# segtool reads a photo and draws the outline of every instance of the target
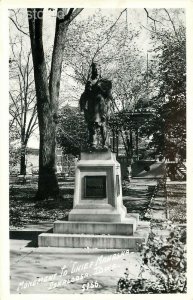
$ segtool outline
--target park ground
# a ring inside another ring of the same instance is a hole
[[[38,247],[37,242],[38,234],[52,230],[54,220],[67,219],[68,213],[72,208],[73,200],[74,183],[73,178],[59,178],[59,182],[63,196],[63,200],[56,202],[49,200],[39,203],[34,201],[34,196],[37,189],[37,182],[36,178],[30,182],[24,184],[12,178],[10,181],[10,285],[11,293],[18,294],[34,294],[38,293],[49,294],[59,294],[108,293],[116,293],[117,282],[124,274],[127,267],[131,278],[137,278],[139,274],[142,263],[140,252],[135,252],[126,253],[122,251],[114,250],[84,249],[44,248]],[[160,237],[168,234],[167,230],[163,230],[162,226],[163,222],[169,222],[181,228],[186,228],[186,182],[164,182],[163,174],[161,173],[150,177],[146,176],[138,178],[134,178],[129,182],[123,180],[123,202],[129,212],[139,213],[141,221],[150,221],[152,231],[153,229],[159,238]],[[88,270],[83,272],[84,278],[77,277],[82,272],[74,272],[75,265],[84,267],[88,263],[92,265]],[[109,259],[113,254],[117,254],[117,260],[110,263],[104,261]],[[62,273],[65,269],[67,273]]]

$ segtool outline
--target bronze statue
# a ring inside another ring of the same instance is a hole
[[[111,105],[112,97],[111,93],[112,85],[111,81],[106,79],[102,79],[98,74],[97,68],[94,62],[92,65],[92,70],[91,75],[85,87],[85,91],[83,93],[80,98],[80,107],[81,111],[84,111],[85,120],[87,124],[88,128],[89,136],[89,146],[95,149],[99,148],[103,148],[108,149],[109,147],[108,129],[107,129],[109,117],[110,117]],[[100,145],[98,135],[100,135],[102,140]]]

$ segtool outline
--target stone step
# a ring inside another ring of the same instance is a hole
[[[132,251],[139,251],[139,244],[146,243],[148,237],[149,231],[149,222],[141,222],[133,236],[117,235],[111,235],[77,234],[71,234],[49,233],[43,233],[38,236],[38,243],[39,247],[58,247],[79,248],[87,248],[110,249],[128,249]]]
[[[127,220],[128,221],[118,223],[102,222],[89,222],[67,221],[58,221],[54,222],[54,226],[53,231],[54,233],[75,234],[101,234],[122,235],[133,235],[136,229],[136,219],[131,219],[131,218]]]
[[[70,221],[59,220],[54,222],[54,226],[53,231],[55,233],[65,233],[69,234],[72,233],[83,234],[81,233],[88,234],[98,234],[127,235],[131,235],[136,231],[137,225],[139,221],[139,214],[137,213],[128,213],[125,217],[121,222],[102,222],[80,221]]]

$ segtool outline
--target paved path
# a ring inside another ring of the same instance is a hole
[[[111,294],[116,293],[116,287],[118,279],[123,276],[126,268],[128,268],[132,278],[136,278],[138,275],[141,261],[139,253],[128,253],[117,250],[82,249],[58,248],[35,248],[28,247],[29,240],[10,240],[10,255],[11,269],[10,273],[11,293],[18,294],[64,294],[103,293]],[[96,288],[90,288],[84,291],[84,287],[83,284],[92,283],[93,281],[96,285]],[[78,281],[73,282],[73,278]],[[81,274],[83,275],[83,279],[81,279]]]

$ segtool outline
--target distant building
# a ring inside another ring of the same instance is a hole
[[[26,161],[27,169],[27,173],[30,173],[31,169],[33,170],[33,173],[38,173],[39,167],[39,149],[28,148],[27,150]],[[62,173],[63,171],[63,154],[62,149],[58,149],[60,148],[56,149],[56,157],[57,173]]]

